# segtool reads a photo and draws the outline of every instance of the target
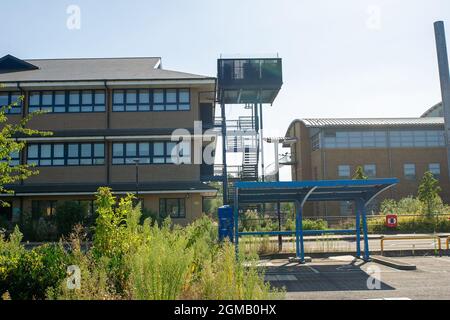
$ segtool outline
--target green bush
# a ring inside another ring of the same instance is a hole
[[[385,222],[385,218],[381,218],[371,219],[368,220],[368,229],[370,233],[400,232],[401,233],[425,233],[446,232],[450,232],[450,220],[446,217],[441,217],[437,216],[433,217],[421,216],[398,216],[398,228],[390,228],[386,227]]]
[[[315,219],[317,220],[311,219],[303,219],[303,230],[324,230],[328,229],[328,222],[322,219]],[[294,219],[288,219],[285,224],[286,230],[293,231],[296,229],[296,224]]]
[[[47,245],[47,244],[29,251],[23,251],[19,258],[15,267],[11,271],[8,281],[8,291],[11,298],[15,300],[45,299],[48,290],[60,285],[61,280],[65,278],[67,265],[67,257],[61,245]]]
[[[264,299],[281,296],[264,282],[264,276],[261,269],[256,266],[256,256],[241,256],[236,260],[234,248],[230,243],[219,244],[217,240],[217,225],[209,218],[205,216],[184,228],[173,226],[170,219],[166,219],[161,226],[147,218],[142,225],[142,214],[140,205],[133,207],[133,196],[129,195],[119,200],[118,204],[108,188],[99,188],[96,201],[98,216],[96,222],[93,247],[85,253],[80,249],[82,228],[78,225],[70,236],[71,248],[66,253],[61,245],[46,245],[27,251],[20,245],[22,235],[16,230],[8,241],[1,239],[0,244],[0,297],[6,290],[12,299],[198,299]],[[77,265],[81,272],[81,288],[70,290],[67,286],[66,270],[68,265]]]
[[[10,235],[9,240],[5,239],[3,235],[0,235],[0,297],[9,289],[9,285],[11,282],[11,276],[14,270],[17,268],[19,260],[25,250],[21,244],[22,236],[20,232],[18,227],[16,227],[13,233]]]
[[[56,207],[55,217],[54,217],[56,225],[59,235],[66,236],[70,233],[75,225],[84,223],[87,217],[88,208],[86,203],[75,201],[65,201],[57,203],[59,204]]]
[[[239,216],[240,222],[241,227],[242,226],[243,230],[250,231],[254,231],[261,230],[261,220],[262,220],[257,211],[253,210],[246,210],[244,213]]]

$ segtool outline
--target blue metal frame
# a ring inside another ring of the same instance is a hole
[[[304,235],[332,234],[356,234],[356,257],[361,258],[361,221],[362,223],[364,246],[364,260],[370,260],[370,254],[368,238],[367,218],[366,207],[370,203],[381,193],[398,183],[398,179],[394,178],[387,179],[349,180],[296,181],[290,182],[237,182],[235,185],[234,227],[236,252],[238,254],[239,236],[274,235],[291,235],[295,234],[296,240],[296,256],[302,263],[305,261],[304,244],[303,239]],[[253,232],[239,232],[238,227],[239,203],[266,203],[275,201],[292,202],[296,203],[296,231]],[[303,218],[303,208],[306,201],[354,201],[356,205],[356,229],[332,230],[312,230],[304,231],[302,222]]]

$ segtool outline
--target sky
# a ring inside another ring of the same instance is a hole
[[[265,136],[283,136],[292,120],[299,118],[330,117],[416,117],[441,100],[433,26],[434,21],[443,20],[450,35],[450,0],[243,0],[57,0],[1,0],[0,15],[2,22],[2,42],[0,56],[11,54],[21,59],[40,58],[161,56],[163,68],[212,76],[216,76],[216,60],[221,54],[262,56],[278,54],[283,60],[283,87],[273,106],[267,106],[264,110]],[[67,21],[72,15],[68,10],[72,4],[81,10],[79,28],[68,27]],[[269,163],[272,150],[266,147],[267,158]]]

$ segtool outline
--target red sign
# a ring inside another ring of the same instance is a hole
[[[396,228],[398,225],[398,220],[397,215],[392,214],[390,215],[386,215],[386,226],[390,228]]]

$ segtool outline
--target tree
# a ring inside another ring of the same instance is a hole
[[[5,186],[9,185],[21,180],[26,179],[31,176],[39,173],[38,171],[33,169],[34,165],[23,164],[13,165],[12,160],[12,154],[16,153],[20,153],[26,144],[25,141],[20,141],[15,138],[18,136],[47,136],[53,134],[50,132],[41,131],[32,129],[26,127],[30,120],[37,114],[44,113],[41,111],[37,111],[29,114],[20,120],[19,123],[15,124],[8,123],[8,118],[5,112],[23,101],[23,96],[21,96],[18,101],[6,106],[0,106],[0,179],[0,194],[3,193],[12,194],[13,190],[8,190]],[[0,206],[8,206],[8,203],[0,200]]]
[[[87,217],[88,208],[86,203],[84,203],[77,201],[65,201],[58,204],[56,208],[55,220],[58,231],[61,235],[67,236],[73,229],[75,225],[83,223]]]
[[[368,178],[364,173],[364,171],[362,167],[360,166],[358,166],[353,177],[353,180],[367,180]]]
[[[418,199],[424,204],[425,208],[425,215],[432,215],[434,210],[435,205],[437,200],[440,200],[439,194],[441,191],[441,189],[438,184],[439,184],[438,180],[434,178],[433,174],[428,170],[424,175],[419,186],[418,191]]]

